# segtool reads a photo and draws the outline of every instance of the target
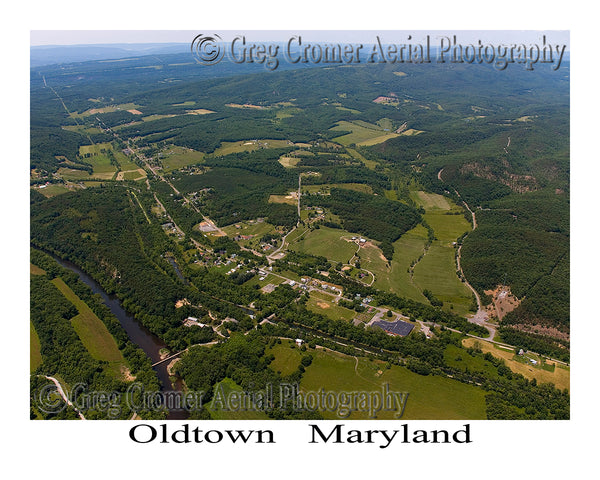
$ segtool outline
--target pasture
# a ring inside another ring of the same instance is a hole
[[[223,141],[219,147],[210,155],[216,157],[230,154],[257,150],[261,148],[284,148],[290,146],[290,142],[286,140],[281,140],[266,139],[262,140],[245,140],[233,142],[229,142]]]
[[[48,198],[65,193],[71,191],[70,189],[62,185],[58,184],[52,184],[37,190],[46,197]],[[85,171],[86,175],[86,178],[89,177]],[[78,173],[82,171],[77,170]]]
[[[464,283],[457,277],[454,255],[454,248],[451,246],[445,246],[441,242],[435,241],[421,261],[415,266],[413,281],[422,291],[426,289],[432,292],[434,296],[444,303],[444,308],[447,309],[451,306],[454,313],[461,315],[467,314],[472,303],[472,293]]]
[[[333,131],[351,131],[351,133],[342,135],[333,139],[346,147],[353,144],[364,146],[369,146],[377,144],[398,136],[398,134],[387,132],[381,126],[360,121],[340,121],[336,126],[330,129]]]
[[[384,384],[389,384],[390,391],[409,393],[402,419],[442,419],[446,420],[465,419],[486,419],[484,391],[473,386],[464,384],[446,377],[436,376],[421,376],[403,367],[393,365],[387,370],[383,361],[371,361],[362,357],[353,357],[319,348],[315,351],[309,350],[314,357],[311,365],[307,367],[300,384],[301,392],[319,392],[322,388],[326,391],[343,392],[380,392]],[[377,415],[377,419],[394,419],[398,412],[392,411],[386,412],[382,411]],[[352,412],[348,418],[353,419],[369,419],[367,412]],[[336,412],[322,412],[325,419],[340,419]]]
[[[427,231],[422,225],[418,225],[400,237],[397,241],[393,243],[394,249],[394,253],[389,270],[380,257],[375,257],[372,261],[369,255],[362,261],[361,266],[370,270],[376,275],[375,287],[385,291],[393,292],[401,296],[422,302],[428,302],[422,294],[419,288],[411,282],[409,270],[411,263],[417,259],[423,252],[427,237]]]
[[[298,200],[291,195],[270,195],[268,201],[268,203],[281,203],[288,204],[296,207]]]
[[[449,200],[445,197],[438,194],[421,191],[410,191],[410,198],[416,203],[421,206],[427,211],[440,210],[449,211],[451,208],[451,204]]]
[[[307,309],[315,313],[321,314],[333,320],[341,320],[352,321],[356,315],[355,311],[340,306],[333,302],[334,297],[330,295],[313,290],[309,294],[309,298],[306,305]]]
[[[163,166],[163,171],[167,173],[177,170],[186,166],[199,164],[203,162],[205,155],[205,153],[194,150],[190,148],[173,145],[170,145],[161,150],[158,156]]]
[[[51,281],[62,294],[68,300],[74,305],[79,313],[70,320],[81,341],[92,357],[98,360],[109,362],[109,368],[115,375],[119,375],[123,367],[125,367],[125,360],[114,339],[110,334],[106,326],[89,307],[85,302],[80,299],[62,279],[57,277]]]
[[[268,355],[271,354],[276,358],[269,364],[269,368],[276,372],[279,372],[283,377],[291,374],[297,369],[300,364],[301,358],[301,354],[299,348],[291,348],[291,345],[294,345],[292,341],[282,340],[282,344],[276,344],[264,352]]]
[[[122,111],[137,110],[137,108],[141,108],[140,106],[133,103],[127,103],[125,104],[113,105],[97,108],[89,109],[81,113],[74,112],[70,114],[70,117],[80,119],[89,116],[99,114],[116,112],[117,111]]]
[[[99,179],[111,179],[117,171],[117,167],[113,164],[112,164],[107,152],[113,151],[111,143],[103,143],[99,144],[80,146],[79,154],[83,161],[93,166],[93,177]],[[82,172],[88,178],[87,172]]]
[[[281,156],[278,161],[285,168],[294,168],[300,162],[301,158],[295,157],[285,156]]]
[[[318,229],[313,230],[294,240],[288,236],[289,248],[295,251],[325,257],[336,262],[347,263],[353,256],[357,249],[357,245],[342,238],[343,237],[351,238],[351,234],[344,230],[325,227],[322,226]]]

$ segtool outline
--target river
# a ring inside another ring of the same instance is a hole
[[[45,250],[39,249],[50,256],[62,266],[78,274],[81,280],[90,287],[93,292],[100,295],[103,302],[118,319],[123,328],[132,342],[143,350],[153,363],[160,361],[160,350],[168,347],[162,340],[152,333],[131,315],[124,310],[118,298],[114,295],[107,294],[100,285],[90,276],[73,263],[67,260],[64,260]],[[167,367],[170,362],[165,362],[153,367],[156,372],[161,384],[161,389],[163,392],[172,391],[181,391],[182,387],[181,381],[175,382],[174,390],[167,371]],[[187,418],[187,412],[180,410],[170,410],[168,414],[168,419],[183,419]]]

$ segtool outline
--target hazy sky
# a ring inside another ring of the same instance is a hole
[[[245,35],[248,41],[287,41],[292,35],[301,35],[311,41],[328,42],[355,42],[370,43],[375,42],[377,34],[384,43],[409,43],[408,36],[412,35],[411,43],[420,43],[430,34],[432,45],[439,44],[439,37],[456,35],[459,43],[476,43],[480,38],[483,43],[499,44],[522,43],[528,44],[533,43],[542,44],[542,35],[546,34],[547,43],[566,45],[569,50],[569,31],[532,31],[512,30],[508,31],[492,30],[471,31],[463,30],[408,30],[402,31],[380,30],[356,30],[352,31],[330,30],[214,30],[208,31],[172,30],[31,30],[30,35],[31,46],[50,45],[99,44],[120,43],[189,43],[198,34],[218,34],[226,42],[239,35]]]

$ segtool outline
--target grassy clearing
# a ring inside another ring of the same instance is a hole
[[[466,315],[472,302],[472,293],[464,283],[462,283],[456,274],[456,269],[454,257],[454,248],[446,246],[437,241],[432,244],[427,253],[423,258],[415,267],[413,280],[416,285],[422,290],[426,289],[432,292],[435,297],[444,302],[444,308],[448,309],[452,306],[452,310],[459,315]]]
[[[322,227],[311,231],[296,240],[289,237],[287,239],[290,243],[290,249],[296,251],[325,257],[336,262],[347,263],[352,257],[357,249],[356,244],[347,241],[340,237],[346,237],[350,238],[352,235],[344,230],[320,226]]]
[[[352,144],[370,146],[384,141],[390,138],[393,138],[399,135],[392,133],[386,133],[383,128],[378,125],[359,121],[350,122],[346,121],[341,121],[334,127],[329,130],[335,131],[351,131],[352,133],[343,135],[335,138],[333,140],[345,146],[348,146]]]
[[[283,340],[281,344],[277,344],[267,350],[266,354],[272,354],[275,358],[269,366],[274,372],[280,372],[281,375],[286,376],[291,374],[298,369],[301,359],[301,354],[299,349],[295,347],[295,342]]]
[[[34,372],[42,362],[41,350],[41,346],[40,341],[34,326],[30,320],[30,372]]]
[[[51,281],[61,292],[77,309],[79,314],[72,318],[71,322],[82,342],[93,358],[109,362],[116,372],[120,371],[121,366],[125,366],[125,361],[115,341],[104,324],[95,314],[84,301],[83,302],[61,278],[56,278]]]
[[[118,111],[136,110],[141,107],[133,103],[127,103],[125,104],[113,105],[100,108],[89,109],[81,113],[71,113],[71,118],[78,118],[78,119],[97,114],[110,113]]]
[[[356,315],[355,311],[340,306],[333,302],[334,297],[314,290],[310,292],[310,296],[306,304],[307,308],[315,313],[321,314],[333,320],[341,320],[352,321]]]
[[[264,277],[264,279],[260,281],[261,276],[257,275],[255,276],[244,284],[248,286],[259,285],[259,288],[263,288],[267,285],[271,284],[276,286],[282,284],[285,280],[277,275],[269,274]]]
[[[102,143],[100,144],[81,146],[79,153],[85,162],[91,164],[93,168],[93,177],[101,179],[111,179],[117,170],[116,166],[112,164],[110,159],[106,153],[102,151],[113,151],[114,155],[113,146],[109,143]],[[80,172],[88,178],[87,172]]]
[[[200,109],[189,110],[188,109],[187,114],[196,115],[204,115],[214,113],[216,112],[209,110],[200,108]]]
[[[392,138],[399,136],[398,134],[392,133],[389,133],[382,135],[362,141],[356,144],[359,146],[372,146],[377,144],[382,143]]]
[[[297,157],[281,156],[278,161],[285,168],[294,168],[300,161],[302,159]]]
[[[72,181],[87,180],[94,177],[94,175],[90,175],[87,171],[75,169],[72,169],[64,167],[60,167],[57,171],[57,175],[66,180]],[[54,196],[54,194],[66,193],[60,190],[66,188],[59,185],[52,185],[52,187],[62,187],[60,188],[54,188],[50,190],[51,194],[47,196]],[[42,190],[46,190],[51,187],[49,186],[44,189],[40,190],[41,193],[46,195],[46,193]]]
[[[145,178],[146,178],[146,174],[144,170],[142,169],[138,169],[136,170],[122,172],[123,174],[123,179],[126,180],[139,180]]]
[[[444,308],[453,310],[457,314],[463,315],[467,314],[472,303],[472,293],[465,284],[461,282],[456,273],[455,250],[453,244],[459,236],[470,230],[470,225],[463,216],[460,207],[450,200],[440,195],[417,191],[413,191],[410,196],[417,203],[425,208],[426,212],[423,216],[424,220],[433,228],[436,240],[432,243],[427,253],[414,268],[413,282],[421,291],[426,289],[432,292],[434,296],[445,303]]]
[[[46,274],[45,270],[44,270],[37,266],[31,263],[30,264],[30,275],[44,275]]]
[[[248,407],[244,408],[242,403],[237,409],[234,405],[229,405],[225,400],[230,399],[233,392],[239,392],[242,396],[244,392],[242,388],[230,378],[226,378],[215,386],[213,398],[206,408],[214,420],[261,420],[270,418],[266,414],[260,411],[252,409],[252,403],[248,402]]]
[[[291,195],[270,195],[269,198],[268,203],[278,203],[287,204],[295,206],[297,205],[297,199],[292,197]]]
[[[41,194],[48,198],[62,194],[67,193],[72,190],[62,185],[56,184],[51,184],[41,189],[37,189]],[[89,177],[85,171],[87,177]]]
[[[311,194],[319,192],[325,195],[329,195],[332,188],[338,188],[345,189],[371,194],[373,193],[373,189],[370,185],[358,183],[341,183],[337,184],[328,184],[310,185],[306,185],[302,186],[302,190]]]
[[[465,219],[463,215],[450,215],[430,213],[426,213],[423,217],[430,226],[434,229],[436,238],[445,245],[452,247],[452,242],[454,242],[463,234],[471,230],[471,224]]]
[[[421,133],[423,133],[424,132],[419,130],[413,129],[408,129],[406,130],[399,135],[406,136],[412,136],[417,135]]]
[[[289,147],[291,143],[286,140],[279,140],[267,139],[265,140],[249,140],[233,142],[222,142],[220,147],[215,150],[212,156],[222,156],[234,153],[249,151],[254,151],[260,148],[282,148]]]
[[[344,355],[319,349],[311,352],[314,357],[312,364],[307,368],[300,385],[302,391],[318,392],[323,388],[327,391],[352,391],[381,392],[381,388],[387,383],[391,391],[409,393],[402,419],[486,419],[484,390],[440,376],[421,376],[396,365],[387,370],[381,361],[370,361],[364,358],[357,359]],[[376,417],[383,419],[393,419],[398,412],[381,412]],[[349,419],[368,419],[368,414],[360,412],[353,412]],[[340,419],[336,412],[323,412],[323,416],[328,419]]]
[[[203,162],[205,155],[206,154],[189,148],[172,145],[167,147],[160,152],[160,160],[163,166],[163,171],[167,173],[182,168],[186,166],[198,164]]]
[[[445,197],[441,195],[422,191],[411,191],[410,196],[416,203],[426,209],[426,211],[440,210],[449,211],[451,208],[451,204],[449,200]]]
[[[408,270],[412,262],[418,258],[423,252],[427,237],[427,231],[422,225],[418,225],[400,237],[394,244],[394,253],[390,268],[386,268],[385,263],[378,257],[369,263],[370,257],[365,258],[360,265],[376,274],[376,278],[375,287],[385,291],[396,293],[401,296],[422,302],[428,302],[417,287],[411,282]]]
[[[540,383],[552,383],[559,389],[570,389],[570,368],[547,360],[545,364],[539,363],[535,365],[525,361],[518,357],[513,350],[509,350],[488,342],[471,338],[465,338],[462,342],[465,347],[474,347],[479,348],[485,353],[491,353],[492,355],[505,361],[506,366],[510,368],[513,372],[518,373],[531,381],[534,377]],[[554,368],[546,368],[554,366]]]

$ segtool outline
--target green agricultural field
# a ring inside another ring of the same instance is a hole
[[[213,152],[212,156],[222,156],[234,153],[249,151],[254,151],[260,148],[283,148],[290,147],[290,142],[286,140],[263,139],[265,140],[249,140],[233,142],[229,142],[223,141],[220,147]]]
[[[299,349],[295,347],[295,342],[283,340],[281,344],[276,344],[265,352],[267,355],[272,354],[275,358],[269,366],[274,372],[280,372],[283,377],[291,374],[298,369],[301,359],[301,354]]]
[[[62,185],[58,184],[52,184],[40,189],[36,189],[47,198],[55,196],[66,193],[72,190]],[[85,177],[88,178],[87,172],[82,172],[87,176]],[[72,170],[77,172],[81,172],[83,171],[76,170]]]
[[[334,297],[314,290],[309,293],[309,298],[306,305],[309,310],[323,315],[333,320],[341,320],[352,321],[356,315],[355,311],[340,306],[333,302]]]
[[[436,238],[442,243],[451,245],[462,235],[471,230],[471,224],[465,219],[463,215],[448,215],[441,213],[431,213],[427,212],[423,217],[428,224],[434,229]]]
[[[463,316],[467,314],[472,303],[472,293],[464,283],[457,277],[454,255],[454,248],[443,245],[442,242],[435,241],[421,261],[415,266],[413,279],[415,284],[422,290],[426,289],[432,292],[435,297],[445,303],[444,308],[449,308],[449,304],[453,306],[453,312]]]
[[[270,195],[268,201],[268,203],[282,203],[291,205],[296,206],[298,202],[296,198],[295,198],[290,195]]]
[[[140,173],[143,172],[142,168],[137,170],[123,172],[123,179],[126,180],[137,180],[141,179],[146,178],[146,177],[145,173]]]
[[[208,404],[207,409],[212,419],[219,420],[261,420],[270,418],[266,414],[259,410],[253,409],[251,402],[247,403],[248,407],[244,408],[242,403],[237,409],[234,405],[228,405],[226,401],[230,397],[233,392],[238,392],[242,395],[245,393],[241,387],[230,378],[226,378],[216,385],[211,402]]]
[[[34,326],[30,320],[30,372],[35,371],[42,362],[41,347],[40,341]]]
[[[205,156],[203,152],[196,151],[189,148],[171,145],[161,151],[160,158],[163,165],[163,170],[168,173],[186,166],[202,163]]]
[[[79,153],[84,162],[91,164],[93,168],[93,177],[101,179],[111,179],[117,170],[116,166],[112,164],[107,154],[102,153],[101,150],[112,151],[113,149],[111,143],[102,143],[93,145],[81,146]],[[86,172],[81,172],[84,174],[89,178]]]
[[[381,126],[365,122],[357,121],[350,122],[346,121],[341,121],[334,127],[329,130],[335,131],[351,131],[352,133],[343,135],[335,138],[333,140],[345,146],[351,145],[352,144],[368,146],[383,142],[391,138],[399,136],[395,133],[385,132]]]
[[[375,170],[375,168],[378,163],[375,161],[371,160],[367,160],[365,157],[355,150],[347,147],[346,150],[353,158],[360,161],[364,163],[366,167],[372,170]]]
[[[278,160],[281,165],[286,168],[294,168],[300,162],[301,158],[295,157],[285,156],[281,156]]]
[[[432,292],[434,296],[445,303],[444,308],[449,309],[452,305],[452,310],[459,315],[467,314],[472,303],[472,293],[458,277],[456,273],[455,250],[453,244],[461,235],[470,230],[470,225],[462,214],[462,210],[451,200],[440,195],[418,191],[413,191],[410,196],[418,204],[424,207],[427,212],[423,215],[424,219],[434,231],[436,238],[425,255],[414,268],[413,284],[421,291],[426,289]],[[424,242],[427,234],[423,227],[419,225]],[[410,297],[426,302],[423,296],[419,294],[420,298]],[[410,259],[404,259],[409,262],[418,257],[419,253]]]
[[[105,107],[89,109],[81,113],[71,113],[71,117],[79,119],[92,115],[106,113],[110,113],[118,111],[137,110],[140,106],[133,103],[127,103],[125,104],[113,105]]]
[[[177,116],[172,114],[165,115],[157,114],[152,114],[154,115],[150,115],[142,117],[142,121],[145,122],[149,122],[166,118],[171,118]]]
[[[114,339],[110,334],[104,323],[98,318],[85,302],[80,299],[61,278],[56,278],[51,281],[65,297],[68,300],[77,308],[79,314],[71,319],[72,324],[83,344],[93,358],[100,360],[109,362],[111,370],[114,374],[119,375],[122,367],[126,366],[125,360]]]
[[[136,170],[136,169],[140,168],[133,160],[133,159],[129,157],[119,150],[113,150],[113,153],[122,171]]]
[[[441,195],[422,191],[411,191],[410,196],[417,204],[423,207],[426,211],[430,211],[441,210],[447,211],[451,210],[453,203],[452,201]]]
[[[309,232],[300,238],[295,240],[288,236],[289,248],[292,250],[319,256],[323,256],[331,260],[342,263],[347,263],[353,256],[357,249],[357,245],[342,238],[343,237],[349,238],[353,235],[343,230],[320,226],[322,227]]]
[[[427,237],[427,231],[422,225],[418,225],[403,235],[393,244],[394,248],[394,253],[390,268],[388,270],[385,264],[378,256],[374,258],[374,261],[369,262],[370,256],[361,262],[361,266],[374,272],[376,277],[375,287],[385,291],[396,293],[401,296],[422,302],[427,302],[427,300],[422,294],[420,289],[411,282],[410,275],[408,270],[412,262],[418,258],[423,252]]]
[[[323,194],[329,194],[332,188],[340,188],[345,189],[371,194],[373,193],[373,189],[370,185],[358,183],[340,183],[338,184],[330,184],[308,185],[302,186],[302,190],[311,193],[321,192]]]
[[[264,279],[265,280],[260,280],[261,276],[260,275],[256,275],[251,279],[247,281],[244,285],[251,286],[255,285],[259,285],[259,288],[263,288],[265,286],[270,284],[275,285],[279,285],[285,281],[284,279],[278,276],[272,274],[268,274]]]
[[[300,386],[302,392],[319,392],[323,387],[326,391],[349,392],[381,392],[382,386],[389,383],[389,390],[396,392],[405,392],[409,393],[402,419],[446,419],[450,420],[461,419],[486,419],[485,393],[482,389],[440,376],[421,376],[403,367],[393,365],[388,370],[382,361],[370,361],[364,358],[357,358],[319,349],[315,351],[310,350],[314,357],[312,364],[306,368]],[[380,419],[393,419],[397,412],[381,412],[376,417]],[[368,419],[368,413],[353,412],[349,419]],[[323,416],[328,419],[337,419],[341,418],[334,412],[323,412]]]
[[[61,177],[62,179],[72,181],[86,180],[94,177],[94,175],[90,175],[88,172],[84,170],[72,169],[64,167],[60,167],[57,171],[57,175]],[[46,196],[53,196],[57,193],[66,193],[55,188],[50,190],[53,194]],[[44,194],[44,190],[50,188],[50,186],[40,191]],[[61,187],[58,185],[51,185],[54,187]],[[112,178],[113,174],[112,175],[107,178]]]

